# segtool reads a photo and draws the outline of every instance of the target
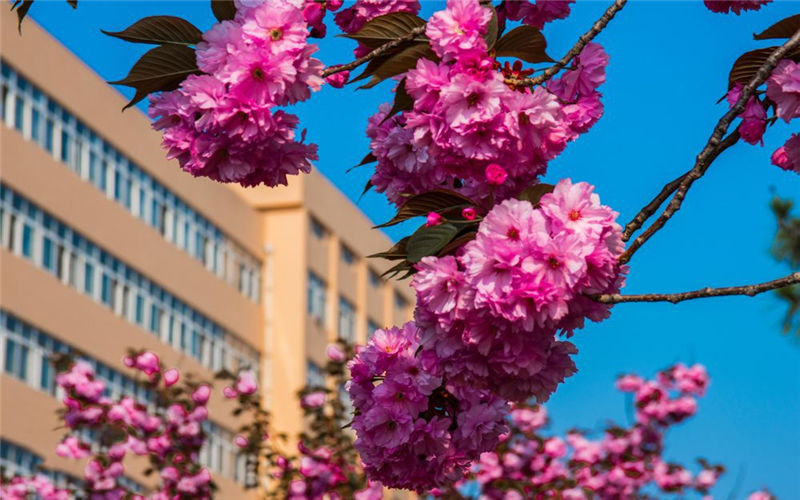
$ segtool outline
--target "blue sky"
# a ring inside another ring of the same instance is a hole
[[[666,456],[689,463],[698,454],[730,467],[715,496],[741,498],[756,488],[767,486],[781,498],[800,498],[800,341],[780,335],[782,304],[768,294],[753,298],[719,298],[678,304],[624,304],[616,306],[609,321],[591,325],[576,334],[579,373],[564,383],[548,405],[557,432],[573,427],[597,429],[608,419],[625,423],[624,397],[613,389],[613,381],[620,372],[634,371],[649,375],[675,361],[703,362],[713,377],[708,396],[701,400],[698,416],[669,434]],[[666,183],[690,168],[726,106],[714,103],[725,93],[729,66],[741,52],[768,45],[751,39],[751,34],[800,11],[800,2],[779,1],[757,12],[734,16],[709,13],[699,0],[678,2],[631,1],[599,38],[611,56],[607,82],[602,88],[607,115],[587,134],[583,136],[551,164],[546,180],[553,182],[565,176],[595,184],[603,202],[617,209],[624,224]],[[769,154],[798,128],[781,123],[768,130],[764,147],[741,144],[725,153],[693,188],[678,215],[633,258],[626,293],[667,292],[766,281],[788,273],[768,255],[775,224],[767,207],[772,190],[800,201],[800,177],[769,165]],[[117,30],[148,14],[182,15],[206,30],[213,21],[207,2],[81,2],[76,12],[62,2],[37,2],[30,12],[33,17],[107,80],[121,79],[144,48],[102,36],[98,29]],[[358,163],[367,151],[364,125],[379,103],[390,99],[388,84],[367,91],[325,89],[297,109],[309,138],[320,145],[319,169],[355,202],[369,175],[368,166],[345,174],[347,168]],[[607,2],[581,1],[569,19],[552,23],[545,30],[551,55],[558,59],[607,6]],[[321,59],[329,64],[347,61],[352,42],[330,37],[322,41]],[[381,196],[371,193],[358,204],[375,221],[387,220],[393,213]],[[441,2],[423,2],[426,13],[440,8]],[[388,232],[395,239],[410,230],[406,226]]]

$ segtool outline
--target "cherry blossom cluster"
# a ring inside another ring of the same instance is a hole
[[[149,498],[153,500],[164,500],[182,495],[208,499],[211,494],[211,476],[208,470],[198,465],[200,450],[205,440],[202,424],[209,417],[206,405],[211,393],[209,385],[187,385],[185,391],[176,388],[168,389],[176,384],[180,377],[177,370],[163,368],[157,355],[147,351],[124,357],[124,365],[144,373],[150,390],[169,391],[170,399],[152,409],[126,395],[115,401],[105,396],[106,388],[104,382],[96,378],[92,366],[83,360],[73,362],[68,371],[58,374],[56,381],[66,394],[63,400],[65,408],[63,419],[71,431],[55,449],[59,456],[76,459],[89,458],[84,471],[86,490],[99,498],[121,498],[130,493],[118,483],[125,471],[123,460],[129,454],[148,457],[152,465],[160,474],[161,486]],[[85,430],[98,437],[93,445],[83,442],[78,436],[85,435]]]
[[[415,67],[406,73],[404,88],[414,101],[413,109],[387,119],[390,107],[386,104],[368,121],[367,134],[378,165],[370,182],[391,201],[399,205],[407,194],[416,194],[439,188],[456,189],[477,201],[501,200],[515,194],[531,184],[546,171],[547,162],[561,153],[568,143],[590,128],[602,116],[603,108],[597,87],[604,82],[608,57],[599,44],[589,43],[574,61],[574,67],[544,87],[518,87],[505,80],[518,74],[516,67],[502,66],[488,52],[485,38],[492,15],[491,10],[480,5],[478,0],[449,0],[446,9],[433,14],[427,25],[426,32],[438,61],[420,58]],[[501,165],[508,171],[508,180],[501,186],[488,185],[483,173],[492,162]],[[561,6],[566,2],[542,2]]]
[[[702,469],[695,474],[683,466],[665,461],[663,457],[665,435],[669,428],[695,414],[697,398],[704,395],[709,380],[703,366],[678,364],[659,373],[654,380],[645,380],[635,375],[625,375],[618,380],[617,387],[624,392],[633,392],[636,422],[629,427],[609,426],[601,437],[593,439],[578,431],[571,431],[564,437],[543,435],[542,430],[547,422],[547,413],[542,406],[517,405],[510,413],[511,430],[494,451],[482,454],[470,476],[453,487],[440,493],[447,493],[468,481],[475,481],[479,486],[482,499],[558,498],[580,500],[591,498],[636,498],[646,491],[657,491],[661,495],[684,495],[691,489],[706,496],[724,471],[724,467],[699,460]],[[755,492],[748,499],[771,498],[767,492]]]
[[[437,369],[447,380],[488,389],[505,400],[523,401],[532,397],[545,402],[560,382],[577,370],[569,356],[577,352],[572,343],[556,340],[556,334],[582,327],[585,317],[598,322],[608,316],[609,308],[591,299],[590,295],[616,292],[621,287],[626,269],[616,262],[623,249],[620,226],[615,222],[617,213],[601,203],[592,186],[564,179],[551,192],[542,196],[536,208],[527,200],[509,199],[495,206],[480,223],[476,237],[454,255],[423,258],[411,283],[417,294],[416,321],[426,332],[421,343],[423,359],[429,353],[438,360]]]
[[[421,492],[456,480],[480,453],[493,449],[499,437],[506,429],[504,418],[508,411],[506,403],[487,391],[445,380],[436,374],[435,358],[418,356],[421,331],[412,321],[401,327],[378,330],[369,342],[348,365],[352,378],[347,387],[355,409],[352,425],[357,434],[355,444],[369,478],[392,487],[409,489]]]
[[[404,12],[414,14],[418,13],[420,9],[420,4],[418,0],[356,0],[352,6],[337,13],[335,17],[335,21],[342,31],[346,33],[354,33],[358,31],[369,21],[380,16],[396,12]],[[364,49],[367,47],[361,46],[356,51],[357,56],[365,54]]]
[[[72,492],[68,489],[63,489],[55,487],[49,478],[41,473],[32,477],[16,476],[7,481],[0,477],[0,498],[11,500],[27,500],[30,498],[38,498],[44,500],[68,500],[72,498]]]
[[[720,13],[728,13],[732,12],[738,15],[744,11],[752,11],[759,10],[764,5],[771,2],[773,0],[704,0],[704,3],[707,8],[713,12]]]
[[[788,59],[780,62],[767,82],[766,96],[776,104],[776,116],[788,123],[795,118],[800,117],[800,64]],[[800,174],[800,135],[792,134],[785,144],[774,152],[771,161],[782,169]]]
[[[534,2],[527,0],[522,0],[518,1],[503,1],[496,11],[500,18],[515,21],[520,21],[524,24],[542,29],[544,25],[555,20],[566,18],[570,13],[570,5],[576,0],[538,0]]]
[[[191,174],[225,182],[237,182],[246,186],[287,184],[287,175],[310,171],[311,161],[317,158],[317,146],[297,140],[298,117],[276,108],[308,99],[312,90],[318,90],[323,82],[321,77],[322,63],[311,56],[318,48],[307,42],[309,27],[300,8],[285,0],[254,2],[238,0],[236,18],[215,24],[204,36],[196,51],[198,67],[204,74],[188,76],[176,90],[151,96],[149,114],[155,120],[153,126],[163,132],[163,144],[169,158],[176,158],[183,169]],[[321,23],[315,7],[309,7],[304,13]]]

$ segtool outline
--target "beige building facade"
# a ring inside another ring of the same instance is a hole
[[[218,369],[257,368],[275,429],[293,434],[304,426],[294,393],[308,381],[322,381],[326,345],[338,337],[362,343],[375,328],[404,322],[411,317],[413,296],[406,283],[381,279],[386,264],[364,256],[388,248],[392,243],[319,172],[292,179],[288,187],[247,189],[189,177],[163,155],[159,134],[151,130],[148,119],[136,109],[120,112],[126,100],[30,19],[19,36],[14,13],[0,8],[0,57],[2,61],[0,124],[0,466],[10,473],[27,473],[39,467],[64,484],[82,477],[83,462],[58,458],[53,451],[64,432],[56,428],[57,391],[49,355],[64,351],[89,359],[113,396],[132,394],[145,401],[149,396],[120,361],[128,348],[146,348],[158,353],[165,363],[209,380]],[[252,496],[242,489],[245,469],[232,441],[238,422],[217,390],[210,403],[209,440],[202,458],[220,487],[220,499]],[[124,479],[133,489],[148,490],[154,479],[143,476],[144,461],[129,461]]]

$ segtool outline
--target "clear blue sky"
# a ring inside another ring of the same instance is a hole
[[[698,454],[726,464],[730,470],[714,493],[720,499],[735,490],[737,498],[766,485],[782,499],[800,499],[800,342],[780,335],[782,304],[768,294],[755,298],[720,298],[679,304],[625,304],[616,306],[610,319],[577,333],[579,373],[566,382],[548,404],[557,432],[571,427],[598,428],[609,418],[625,423],[624,397],[613,389],[614,376],[626,370],[649,374],[676,361],[706,363],[713,381],[696,418],[674,430],[668,438],[667,457],[689,462]],[[602,88],[607,114],[550,166],[549,181],[567,176],[595,184],[603,202],[617,209],[625,222],[667,182],[689,169],[726,105],[714,103],[725,93],[727,72],[738,54],[766,44],[752,41],[751,34],[800,11],[800,3],[782,0],[755,12],[739,16],[711,14],[699,0],[680,2],[631,2],[598,39],[611,55],[607,82]],[[775,225],[768,208],[771,189],[800,201],[800,177],[769,165],[769,154],[798,128],[779,124],[768,131],[764,148],[741,144],[725,153],[690,193],[680,213],[634,257],[626,293],[682,291],[707,286],[720,286],[770,280],[788,273],[786,268],[773,262],[768,252]],[[31,10],[32,16],[107,80],[122,78],[143,48],[102,36],[98,28],[117,30],[148,14],[180,14],[206,30],[213,21],[207,2],[118,2],[81,1],[76,12],[63,3],[38,1]],[[374,89],[357,91],[327,88],[297,109],[310,139],[320,145],[319,169],[355,201],[370,174],[366,167],[344,174],[368,152],[363,126],[378,104],[390,98],[387,84]],[[552,56],[559,58],[607,6],[606,2],[579,2],[569,20],[553,22],[545,30]],[[328,37],[320,53],[326,63],[347,62],[351,41]],[[358,204],[376,222],[389,218],[392,212],[380,195],[369,194]],[[424,2],[426,12],[440,8],[440,2]],[[409,228],[389,231],[396,238]]]

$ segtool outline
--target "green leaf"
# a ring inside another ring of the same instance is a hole
[[[340,35],[358,41],[362,44],[372,49],[378,48],[386,43],[408,35],[411,31],[426,25],[425,20],[415,15],[405,12],[393,12],[373,19],[368,22],[356,33]],[[424,42],[428,40],[423,33],[411,39],[415,41]]]
[[[741,55],[734,63],[729,75],[729,88],[732,88],[737,82],[746,85],[755,76],[758,70],[778,47],[772,46],[747,52]],[[787,54],[786,58],[791,59],[796,62],[800,61],[800,49],[796,49]]]
[[[408,93],[405,88],[406,79],[405,78],[399,83],[395,92],[395,97],[392,108],[382,121],[382,123],[384,122],[396,114],[400,112],[413,109],[414,101],[412,97]]]
[[[499,29],[498,18],[496,10],[490,3],[486,7],[492,9],[492,16],[489,23],[487,27],[487,32],[484,36],[488,49],[491,50],[495,45],[497,41],[499,33]]]
[[[383,258],[388,260],[392,260],[405,259],[407,255],[407,251],[406,246],[410,237],[405,237],[399,241],[388,250],[384,252],[376,253],[368,256],[368,258]]]
[[[233,20],[237,11],[233,0],[211,0],[211,8],[214,15],[218,21]]]
[[[409,239],[407,246],[408,254],[407,261],[411,263],[419,262],[423,258],[427,256],[435,255],[451,241],[456,236],[459,231],[458,227],[449,223],[445,223],[429,227],[424,225],[417,230]]]
[[[349,167],[346,171],[346,173],[348,173],[352,170],[361,166],[363,166],[377,161],[377,157],[372,153],[370,152],[363,158],[359,164]]]
[[[358,88],[371,88],[388,78],[402,74],[415,67],[419,58],[426,58],[434,61],[438,59],[428,43],[417,43],[390,55],[384,60],[380,58],[373,60],[373,62],[381,59],[380,63],[373,68],[368,65],[364,73],[357,78],[358,81],[368,74],[371,77],[368,83]]]
[[[759,34],[754,34],[753,37],[755,40],[778,39],[786,39],[791,38],[798,29],[800,29],[800,14],[797,14],[784,19],[774,24]]]
[[[127,109],[143,99],[149,94],[161,91],[175,90],[188,75],[201,73],[197,66],[194,50],[186,46],[170,44],[156,47],[148,51],[136,62],[127,76],[121,80],[108,82],[112,84],[129,86],[136,89],[134,97],[123,109]]]
[[[552,62],[553,60],[546,52],[547,43],[545,37],[538,29],[527,25],[523,25],[515,28],[499,39],[495,47],[496,57],[514,57],[525,61],[529,63]]]
[[[447,255],[455,252],[459,248],[470,241],[474,239],[477,233],[477,229],[471,229],[466,232],[464,232],[444,246],[438,253],[439,256]]]
[[[543,195],[553,192],[555,186],[548,184],[536,184],[529,187],[522,191],[516,198],[520,200],[525,200],[530,202],[534,207],[538,205],[540,200]]]
[[[455,207],[470,206],[475,205],[472,200],[456,192],[447,190],[440,189],[412,196],[399,208],[395,216],[390,221],[374,227],[378,228],[391,226],[399,223],[414,217],[427,215],[430,212],[441,212]]]
[[[135,43],[193,45],[202,41],[202,32],[188,21],[179,17],[166,16],[151,16],[141,19],[122,31],[112,32],[101,30],[104,34]]]
[[[12,11],[16,9],[18,20],[18,29],[21,35],[21,26],[23,21],[32,5],[34,0],[15,0],[11,7]]]

